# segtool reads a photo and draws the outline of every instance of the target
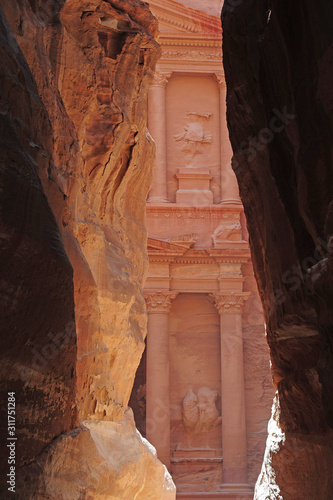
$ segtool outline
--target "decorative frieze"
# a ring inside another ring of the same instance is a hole
[[[162,59],[170,59],[193,60],[205,60],[222,61],[222,53],[218,52],[209,52],[202,50],[181,50],[175,51],[170,50],[162,52]]]
[[[219,280],[228,279],[243,279],[241,267],[241,264],[237,263],[231,263],[233,264],[227,263],[220,263],[220,269]]]
[[[167,313],[170,311],[172,300],[177,296],[178,292],[171,292],[152,291],[150,292],[144,292],[144,295],[146,302],[148,314],[155,313]]]
[[[218,311],[220,315],[230,314],[235,315],[235,314],[242,315],[245,303],[249,296],[251,292],[230,292],[226,293],[222,292],[216,292],[209,295],[213,300]]]

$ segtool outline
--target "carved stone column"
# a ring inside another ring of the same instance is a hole
[[[165,88],[171,73],[164,73],[156,71],[154,76],[154,80],[149,89],[148,100],[148,128],[155,142],[156,148],[156,155],[153,176],[153,185],[149,194],[148,203],[166,203],[169,201],[167,197],[166,162],[166,107]]]
[[[156,449],[158,458],[169,468],[170,466],[170,412],[169,389],[169,313],[172,299],[176,298],[177,292],[168,292],[153,291],[149,292],[145,292],[145,296],[148,314],[147,353],[146,396],[146,436]]]
[[[212,295],[220,316],[221,352],[221,394],[222,416],[222,445],[223,467],[223,478],[222,489],[240,490],[248,489],[247,480],[247,460],[246,437],[245,402],[244,379],[243,352],[242,317],[244,305],[250,293],[246,292],[217,292]]]
[[[216,75],[219,84],[220,114],[220,125],[221,157],[221,204],[241,204],[236,176],[231,167],[231,159],[233,155],[228,132],[226,114],[226,85],[224,75]]]

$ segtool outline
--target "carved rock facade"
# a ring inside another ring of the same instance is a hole
[[[235,498],[252,499],[254,484],[260,470],[273,392],[270,377],[268,350],[265,341],[263,319],[251,265],[245,223],[236,180],[231,168],[231,153],[225,117],[226,88],[221,63],[221,28],[219,19],[171,0],[152,0],[149,5],[159,20],[162,55],[157,64],[158,76],[149,89],[148,106],[148,127],[156,145],[156,157],[153,183],[146,206],[148,237],[149,272],[144,288],[148,314],[147,347],[139,367],[130,402],[140,429],[157,450],[157,455],[169,469],[177,487],[177,498]],[[146,383],[146,412],[144,417],[138,396]]]

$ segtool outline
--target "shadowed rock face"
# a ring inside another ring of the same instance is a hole
[[[174,485],[149,446],[136,432],[132,415],[127,406],[135,374],[144,346],[146,319],[144,300],[141,289],[147,266],[145,220],[145,201],[150,185],[154,147],[146,128],[146,105],[147,91],[159,52],[157,40],[157,21],[140,0],[118,1],[89,0],[47,1],[1,1],[0,21],[0,191],[1,318],[1,374],[5,391],[15,391],[18,404],[16,426],[20,442],[17,453],[16,494],[18,498],[174,498]],[[3,454],[1,472],[2,498],[6,498],[7,457]]]
[[[4,391],[16,391],[16,424],[20,442],[17,452],[17,464],[21,465],[34,459],[49,442],[58,435],[69,430],[75,422],[75,380],[76,340],[73,287],[73,270],[64,249],[59,229],[38,176],[38,157],[42,168],[46,168],[47,158],[41,152],[50,148],[51,125],[28,66],[12,35],[8,24],[2,14],[0,23],[1,95],[0,128],[0,234],[1,272],[0,288],[1,302],[1,375]],[[7,467],[7,455],[2,454],[2,471]],[[1,410],[7,411],[7,404]],[[58,347],[58,341],[64,345]]]
[[[332,468],[333,464],[332,430],[333,426],[333,328],[332,307],[333,276],[331,257],[324,261],[328,254],[327,239],[332,232],[330,216],[325,224],[328,207],[333,195],[332,140],[333,108],[333,7],[329,2],[283,1],[226,0],[222,15],[224,39],[224,63],[228,92],[227,99],[229,132],[234,153],[233,167],[237,176],[247,219],[255,273],[266,315],[267,337],[271,353],[273,379],[278,392],[273,408],[269,437],[262,472],[257,484],[256,498],[311,499],[327,499],[333,496]]]

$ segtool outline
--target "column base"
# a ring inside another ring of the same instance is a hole
[[[174,174],[178,181],[178,189],[176,193],[176,203],[181,204],[194,206],[203,205],[213,205],[213,193],[210,189],[210,182],[213,177],[210,173],[208,168],[204,167],[199,168],[189,167],[185,167],[183,168],[179,168],[178,173]]]
[[[158,196],[156,196],[147,199],[146,203],[153,204],[161,204],[170,203],[170,202],[167,198]]]
[[[216,492],[179,492],[176,497],[177,499],[192,500],[202,500],[206,499],[215,500],[253,500],[254,490],[247,484],[226,484],[221,486],[220,490]]]
[[[240,199],[238,198],[225,198],[218,203],[221,205],[242,205],[242,203]]]
[[[249,484],[223,484],[220,490],[223,495],[222,498],[241,499],[248,499],[252,500],[254,492],[253,488],[251,488]]]

